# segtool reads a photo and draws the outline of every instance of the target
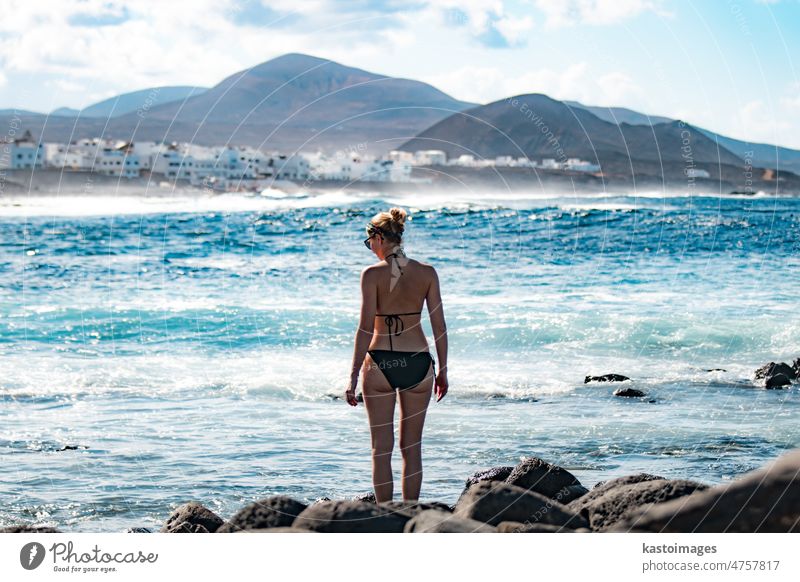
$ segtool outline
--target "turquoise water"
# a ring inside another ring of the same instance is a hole
[[[0,203],[0,526],[20,522],[55,525],[66,531],[117,531],[134,526],[159,527],[175,505],[194,499],[227,517],[245,503],[281,492],[309,501],[321,496],[346,497],[371,491],[369,432],[363,405],[353,409],[330,395],[345,390],[359,305],[359,271],[374,258],[362,245],[364,223],[377,211],[398,203],[411,211],[406,247],[408,255],[435,264],[440,275],[450,338],[450,395],[430,408],[425,430],[423,499],[454,502],[470,472],[536,455],[571,469],[585,485],[639,470],[718,484],[800,445],[800,386],[775,392],[752,387],[752,372],[763,363],[800,358],[800,317],[797,300],[800,260],[800,199],[754,196],[576,195],[423,196],[377,193],[277,198],[237,195],[206,197],[21,197]],[[611,397],[614,384],[583,384],[585,374],[623,373],[649,397],[632,401]],[[395,499],[400,498],[400,457],[395,453]]]

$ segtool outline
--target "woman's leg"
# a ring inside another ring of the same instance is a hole
[[[426,412],[431,398],[434,379],[432,364],[427,375],[422,382],[412,389],[399,391],[400,407],[400,447],[403,460],[402,491],[404,502],[417,502],[419,498],[422,480],[422,468],[421,441]]]
[[[372,473],[374,490],[377,502],[391,501],[393,496],[393,478],[391,464],[391,459],[394,441],[394,430],[393,425],[395,404],[397,396],[395,390],[391,388],[383,373],[374,363],[368,354],[365,359],[365,365],[362,378],[362,388],[370,426],[372,449]]]

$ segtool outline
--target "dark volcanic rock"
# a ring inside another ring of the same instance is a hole
[[[580,499],[568,506],[571,511],[577,511],[588,520],[592,530],[603,531],[626,518],[632,513],[646,506],[667,501],[706,489],[707,485],[687,480],[664,480],[658,479],[605,488],[605,492],[597,491],[598,495],[584,502]]]
[[[225,522],[218,515],[196,502],[192,501],[176,508],[166,522],[160,531],[162,533],[214,533]]]
[[[150,528],[142,527],[133,527],[126,530],[125,533],[152,533],[152,531]]]
[[[494,525],[507,521],[518,521],[524,523],[544,523],[575,528],[588,526],[585,519],[569,510],[566,506],[545,496],[511,484],[488,481],[484,481],[473,485],[459,501],[453,514],[458,517],[473,519]]]
[[[0,528],[0,533],[64,533],[53,527],[43,526],[19,525],[17,526],[12,526]]]
[[[633,388],[628,387],[624,388],[620,388],[616,389],[613,393],[614,396],[623,397],[643,397],[647,395],[644,392]]]
[[[262,529],[291,526],[296,517],[308,506],[285,495],[277,495],[255,502],[244,507],[218,529],[216,533],[230,533],[250,529]]]
[[[472,519],[454,516],[452,513],[433,509],[422,511],[407,522],[404,529],[405,533],[491,533],[496,531],[496,528],[483,522]]]
[[[599,376],[593,376],[587,375],[584,380],[584,383],[595,382],[617,382],[621,381],[630,380],[630,378],[626,376],[618,374],[607,374]]]
[[[411,516],[408,512],[402,511],[368,502],[336,500],[312,505],[305,509],[295,520],[291,527],[308,529],[313,531],[338,533],[343,532],[376,533],[402,533],[405,525]]]
[[[370,492],[356,496],[351,499],[354,501],[360,501],[372,503],[376,503],[376,497],[374,492]]]
[[[459,499],[463,496],[472,485],[482,481],[495,481],[504,482],[512,472],[514,470],[514,466],[499,466],[488,469],[480,470],[475,472],[467,478]]]
[[[767,377],[765,383],[765,387],[770,389],[779,388],[790,385],[791,381],[789,377],[784,374],[779,373],[771,376]]]
[[[754,372],[754,379],[765,379],[778,374],[782,374],[791,379],[796,378],[796,372],[794,368],[783,362],[779,363],[771,362],[764,365]]]
[[[608,490],[617,486],[660,479],[665,479],[664,477],[643,473],[630,475],[596,483],[586,496],[572,503],[578,503],[592,499],[597,497],[597,494],[603,494]]]
[[[437,510],[452,513],[452,508],[446,504],[441,502],[435,502],[407,503],[399,501],[390,501],[388,502],[383,502],[378,505],[394,511],[399,511],[410,516],[414,516],[424,511],[431,510]]]
[[[575,476],[565,469],[549,463],[537,457],[529,457],[519,463],[504,482],[527,489],[566,504],[586,493],[587,489],[581,485]]]
[[[503,521],[497,527],[497,533],[588,533],[592,531],[587,528],[582,528],[574,529],[553,525],[537,523],[523,523],[511,521]]]
[[[796,379],[800,379],[800,358],[796,358],[793,362],[792,367],[795,373],[795,377]]]
[[[749,473],[730,483],[694,493],[688,496],[642,509],[616,525],[611,531],[682,532],[768,532],[779,533],[800,532],[800,449],[795,449],[767,466]]]

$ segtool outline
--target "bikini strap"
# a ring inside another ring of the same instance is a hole
[[[413,312],[393,314],[376,314],[376,317],[380,316],[385,318],[384,320],[387,326],[390,343],[390,350],[393,350],[392,338],[393,332],[393,327],[395,328],[394,335],[400,335],[404,329],[404,323],[399,316],[417,314],[421,314],[421,311],[417,312]]]

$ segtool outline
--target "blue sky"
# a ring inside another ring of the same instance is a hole
[[[122,92],[163,85],[212,86],[230,74],[288,52],[303,52],[383,74],[424,80],[460,99],[485,103],[515,94],[537,92],[594,105],[620,105],[648,113],[680,118],[726,135],[800,148],[800,26],[799,0],[766,1],[752,0],[519,0],[505,3],[497,0],[388,1],[276,0],[191,0],[118,2],[99,0],[24,1],[6,0],[0,26],[0,108],[19,108],[47,112],[61,106],[81,107]]]

